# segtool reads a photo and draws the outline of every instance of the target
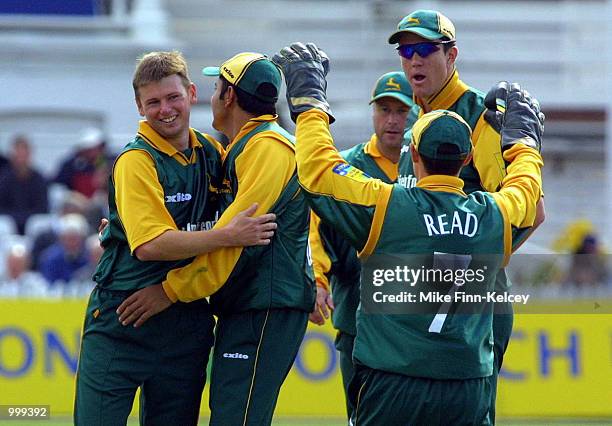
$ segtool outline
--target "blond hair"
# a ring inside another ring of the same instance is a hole
[[[132,82],[135,95],[138,99],[139,93],[138,89],[143,86],[150,83],[159,81],[166,77],[177,74],[180,77],[185,88],[188,88],[191,83],[189,76],[187,63],[181,52],[177,51],[166,52],[162,51],[156,51],[145,54],[138,59]]]

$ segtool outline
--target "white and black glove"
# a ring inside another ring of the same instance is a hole
[[[516,83],[511,84],[502,80],[489,90],[485,98],[485,108],[486,106],[485,119],[501,134],[501,146],[502,152],[516,144],[521,143],[536,149],[540,152],[545,116],[540,110],[539,102],[526,91],[521,89],[520,85]]]
[[[335,121],[328,103],[326,95],[326,89],[327,85],[326,76],[329,70],[329,57],[313,43],[302,44],[298,42],[285,47],[273,56],[272,60],[282,69],[287,86],[286,95],[292,119],[295,123],[300,113],[315,108],[322,110],[328,114],[331,123]]]

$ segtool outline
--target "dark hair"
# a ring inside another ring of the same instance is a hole
[[[420,154],[425,171],[430,175],[434,174],[441,175],[457,176],[462,168],[464,161],[463,159],[455,160],[446,160],[434,159]],[[437,153],[442,154],[459,154],[459,149],[456,145],[444,143],[438,147]]]
[[[443,52],[446,54],[450,49],[456,45],[456,41],[452,40],[454,41],[448,43],[444,43],[442,46],[443,48]]]
[[[236,86],[232,85],[236,93],[238,104],[241,108],[247,112],[258,116],[267,114],[274,115],[276,114],[276,104],[265,102],[248,93]],[[222,76],[220,76],[222,84],[220,94],[220,98],[224,98],[227,88],[232,84]],[[261,92],[267,92],[268,90],[272,90],[276,91],[276,88],[272,85],[268,83],[262,83],[258,89]]]

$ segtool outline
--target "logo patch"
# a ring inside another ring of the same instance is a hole
[[[239,353],[235,352],[237,353],[223,353],[223,358],[240,359],[249,359],[249,356],[245,354]]]
[[[360,182],[367,182],[368,179],[372,178],[362,171],[346,163],[337,165],[333,168],[333,172],[341,176],[345,176],[353,180]]]
[[[416,25],[420,25],[420,20],[418,18],[414,17],[410,17],[407,21],[407,23],[415,24]]]
[[[173,195],[169,195],[165,196],[165,202],[168,203],[173,203],[189,201],[192,199],[192,195],[188,193],[183,193],[179,192]]]
[[[401,85],[395,81],[393,77],[386,82],[386,86],[391,90],[395,90],[400,91],[401,89]]]
[[[399,175],[397,181],[397,183],[401,186],[405,188],[412,188],[416,186],[417,182],[417,181],[416,177],[411,174],[410,174],[406,176],[404,175]]]
[[[227,66],[223,66],[223,70],[228,74],[229,78],[230,76],[233,80],[235,77],[232,71]]]

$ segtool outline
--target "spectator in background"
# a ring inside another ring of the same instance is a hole
[[[71,281],[75,272],[86,265],[88,261],[88,253],[84,243],[85,239],[89,232],[89,228],[86,220],[82,214],[73,213],[64,216],[59,219],[58,227],[57,231],[58,235],[58,241],[46,249],[41,255],[39,266],[40,271],[51,286],[54,286],[59,283],[67,284]]]
[[[570,268],[567,279],[568,284],[573,285],[578,288],[583,288],[603,286],[607,283],[607,270],[605,262],[605,258],[598,239],[594,234],[589,233],[585,235],[580,245],[573,254]]]
[[[0,214],[8,214],[15,220],[19,234],[23,234],[26,221],[32,214],[48,212],[47,181],[39,172],[32,167],[31,158],[31,148],[28,139],[23,135],[17,135],[13,140],[9,164],[0,170]]]
[[[1,171],[8,165],[9,161],[4,155],[0,154],[0,171]]]
[[[58,236],[56,226],[58,222],[56,221],[54,225],[34,233],[28,235],[33,241],[31,253],[32,263],[36,269],[40,269],[40,260],[42,252],[58,240]],[[86,197],[78,192],[72,191],[67,191],[64,196],[58,215],[58,219],[64,216],[72,213],[76,213],[87,217],[88,206]],[[90,224],[88,234],[96,230],[99,222],[94,225]]]
[[[57,176],[55,177],[54,182],[62,184],[71,190],[77,191],[89,198],[93,197],[97,192],[107,193],[106,183],[115,157],[106,151],[106,141],[102,132],[96,128],[88,128],[83,131],[79,140],[77,151],[64,161],[61,166]]]
[[[89,291],[93,288],[94,284],[93,279],[93,275],[97,267],[98,262],[103,254],[104,250],[100,244],[99,236],[97,233],[89,236],[85,241],[85,247],[88,254],[88,263],[74,272],[73,279],[74,281],[78,281],[79,284],[91,284]]]
[[[6,262],[5,273],[0,279],[0,297],[6,298],[25,297],[44,297],[47,292],[47,283],[41,274],[30,270],[30,256],[26,244],[19,242],[15,242],[8,247],[5,258]]]

